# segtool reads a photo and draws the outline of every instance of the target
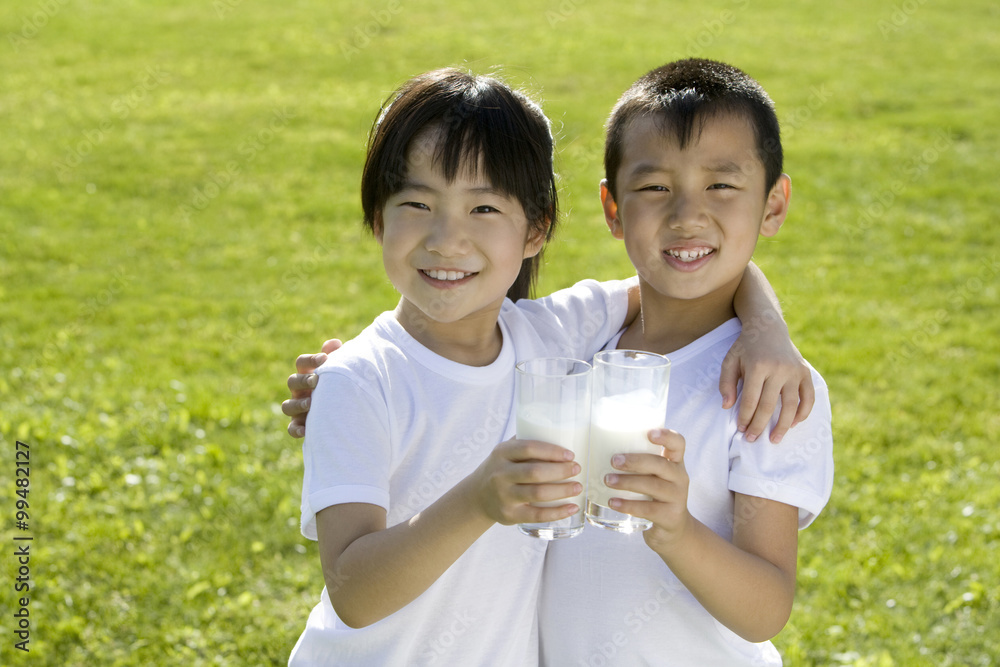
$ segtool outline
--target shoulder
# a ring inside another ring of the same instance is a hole
[[[406,354],[399,339],[398,324],[384,313],[354,338],[344,343],[341,348],[330,354],[325,362],[315,371],[318,377],[317,394],[322,386],[336,385],[342,388],[357,388],[371,394],[382,394],[379,388],[394,370],[407,364]]]

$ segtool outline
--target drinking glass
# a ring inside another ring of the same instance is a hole
[[[618,453],[643,453],[662,454],[662,447],[649,442],[647,431],[664,426],[669,382],[670,360],[656,353],[631,350],[606,350],[595,355],[593,362],[593,402],[591,418],[587,519],[593,525],[618,532],[629,533],[646,530],[651,526],[651,521],[612,510],[609,505],[610,498],[649,500],[648,495],[610,488],[603,482],[607,473],[626,474],[613,468],[610,460]]]
[[[515,385],[516,432],[518,438],[549,442],[573,451],[582,471],[570,479],[580,483],[584,491],[573,497],[536,503],[540,507],[556,507],[569,503],[576,503],[580,509],[576,514],[558,521],[530,524],[519,524],[519,530],[530,536],[549,540],[573,537],[583,530],[586,492],[586,470],[591,408],[591,365],[583,361],[566,358],[547,357],[524,361],[516,364]]]

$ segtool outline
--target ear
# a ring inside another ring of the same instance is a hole
[[[768,196],[765,206],[764,215],[761,226],[760,234],[769,237],[776,235],[781,227],[787,215],[791,194],[791,178],[786,174],[781,174]]]
[[[608,187],[606,178],[600,182],[600,196],[605,215],[606,223],[614,238],[621,240],[623,237],[623,228],[618,216],[618,207]]]
[[[546,219],[542,228],[529,228],[523,255],[523,259],[527,259],[536,255],[541,251],[546,241],[552,220]]]

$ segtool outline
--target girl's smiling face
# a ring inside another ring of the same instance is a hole
[[[384,267],[391,282],[402,297],[397,313],[401,324],[420,341],[424,335],[447,331],[446,339],[462,334],[461,328],[473,335],[479,330],[495,335],[498,314],[506,294],[521,270],[522,260],[539,252],[545,240],[544,232],[530,232],[527,217],[518,200],[497,190],[480,175],[484,171],[465,165],[450,182],[434,159],[438,133],[428,132],[416,137],[407,156],[405,179],[400,190],[389,197],[375,226],[376,237],[382,247]]]

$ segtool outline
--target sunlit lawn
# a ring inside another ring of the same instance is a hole
[[[1000,67],[996,3],[669,3],[514,3],[177,1],[7,2],[0,7],[0,430],[3,461],[4,553],[13,553],[14,536],[31,535],[30,654],[15,650],[16,560],[4,556],[0,664],[64,665],[283,664],[322,586],[316,549],[298,533],[301,455],[277,409],[293,359],[333,335],[349,337],[395,302],[373,242],[361,232],[357,188],[365,134],[384,95],[412,73],[455,63],[484,71],[495,65],[539,97],[557,127],[564,219],[543,274],[545,292],[583,278],[627,276],[628,259],[604,229],[595,187],[601,175],[602,122],[622,89],[646,70],[680,56],[702,55],[730,61],[760,79],[778,105],[794,192],[791,216],[779,236],[760,245],[756,256],[781,296],[794,339],[832,387],[838,480],[830,506],[801,537],[798,607],[776,643],[790,665],[989,665],[1000,655],[1000,442],[997,191],[993,172],[1000,156]],[[30,529],[15,529],[15,439],[31,446]]]

